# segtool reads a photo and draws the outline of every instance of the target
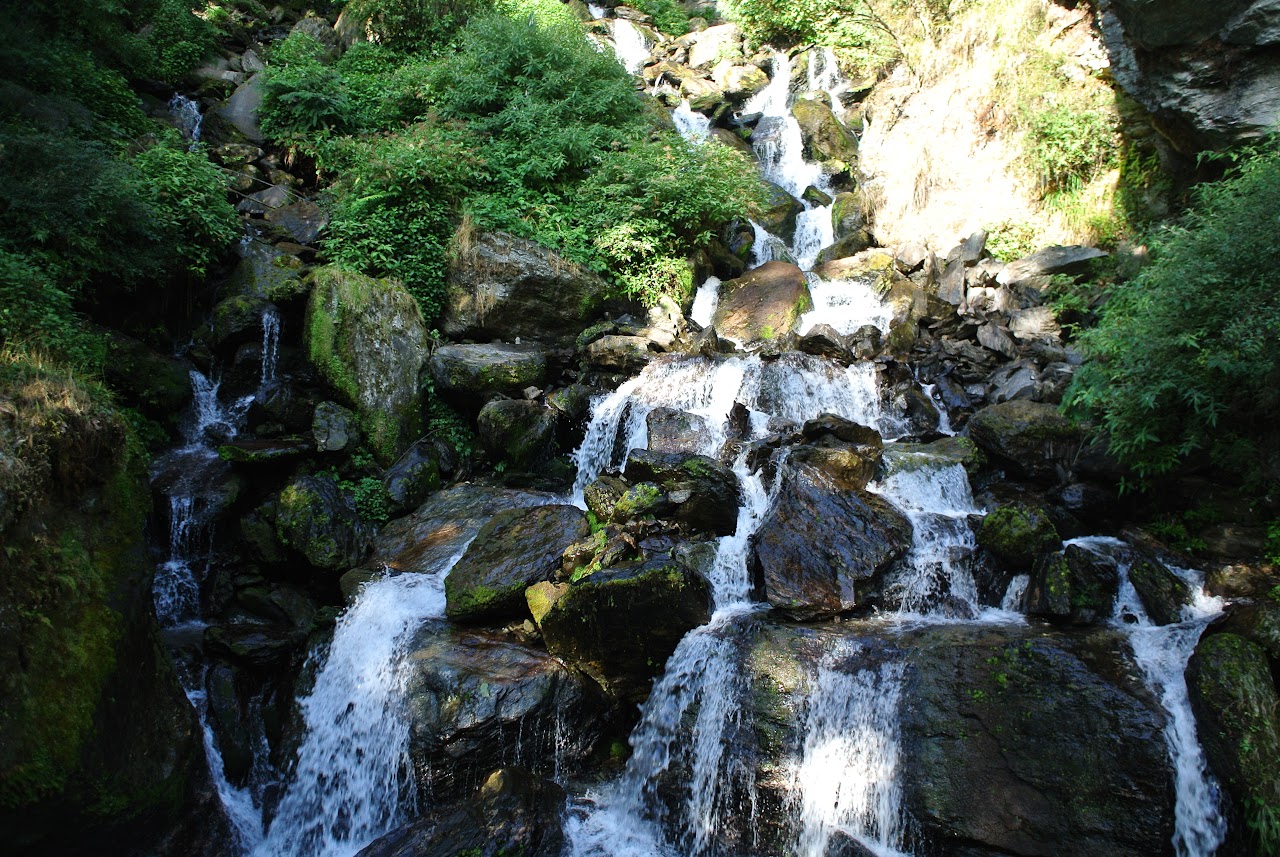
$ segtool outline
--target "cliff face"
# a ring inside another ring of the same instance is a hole
[[[82,385],[71,375],[7,353],[0,365],[0,577],[0,836],[20,853],[74,853],[109,835],[121,853],[152,848],[154,837],[171,823],[203,770],[200,732],[157,637],[149,590],[152,568],[145,549],[144,528],[150,505],[139,451],[122,414],[108,405],[102,391]]]
[[[1182,153],[1189,155],[1208,149],[1221,149],[1264,136],[1280,124],[1280,3],[1275,0],[1229,0],[1211,5],[1185,0],[1099,0],[1098,7],[1100,27],[1110,57],[1113,75],[1125,91],[1152,113],[1154,126]]]

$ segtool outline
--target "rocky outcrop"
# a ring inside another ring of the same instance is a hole
[[[536,468],[547,463],[556,452],[560,413],[538,401],[504,399],[488,403],[481,410],[477,420],[477,436],[492,461],[506,463],[520,470]]]
[[[1065,479],[1083,442],[1084,431],[1059,414],[1057,408],[1049,404],[1023,400],[1017,400],[989,406],[975,413],[968,423],[968,434],[987,454],[1034,480],[1051,483]]]
[[[814,306],[803,271],[794,265],[777,261],[764,264],[740,278],[722,284],[719,301],[712,323],[718,335],[744,342],[778,339],[796,330],[802,314]]]
[[[401,285],[389,280],[377,280],[333,267],[314,270],[305,326],[305,343],[309,359],[330,386],[359,411],[373,451],[383,465],[390,465],[421,433],[421,374],[427,360],[427,330],[416,300]]]
[[[430,358],[430,371],[439,392],[464,396],[477,397],[492,393],[517,394],[528,386],[542,384],[546,371],[546,357],[544,352],[535,346],[492,343],[449,345],[438,347]]]
[[[1271,0],[1236,0],[1210,5],[1183,0],[1156,3],[1151,0],[1112,0],[1100,4],[1102,30],[1115,78],[1128,93],[1150,111],[1156,128],[1184,155],[1191,156],[1205,149],[1221,149],[1266,135],[1280,125],[1280,62],[1273,48],[1280,43],[1280,8]]]
[[[1019,573],[1027,572],[1041,554],[1058,549],[1061,544],[1061,538],[1053,524],[1043,509],[1018,505],[1008,505],[995,510],[986,516],[977,532],[977,543],[987,550],[1006,567]]]
[[[560,568],[561,556],[570,545],[591,533],[585,514],[575,507],[562,504],[501,511],[482,527],[471,544],[445,580],[446,613],[451,619],[465,621],[498,620],[528,616],[524,590],[532,584],[550,579]]]
[[[533,242],[500,232],[476,235],[456,256],[448,280],[447,304],[440,322],[442,333],[453,338],[524,340],[568,343],[588,324],[609,289],[601,278]]]

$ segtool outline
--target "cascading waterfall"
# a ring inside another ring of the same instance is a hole
[[[857,650],[848,641],[840,641],[822,660],[806,701],[803,754],[794,779],[800,796],[800,827],[795,853],[800,857],[825,857],[836,833],[851,837],[870,852],[883,857],[900,854],[902,831],[901,789],[897,775],[900,742],[898,710],[906,671],[902,664],[887,663],[878,668],[851,672],[843,665]]]
[[[179,130],[190,143],[193,148],[201,139],[203,118],[198,103],[176,92],[168,103],[168,110]]]
[[[718,305],[721,280],[714,276],[709,276],[697,290],[689,318],[704,328],[710,326]]]
[[[1226,838],[1226,823],[1221,810],[1219,786],[1209,771],[1198,736],[1185,678],[1186,665],[1207,624],[1223,610],[1222,600],[1205,595],[1202,577],[1195,571],[1168,566],[1190,586],[1195,600],[1183,609],[1182,622],[1163,626],[1152,623],[1127,573],[1132,562],[1131,549],[1118,539],[1092,536],[1067,542],[1113,559],[1121,578],[1112,623],[1127,634],[1135,659],[1152,691],[1158,696],[1167,716],[1164,735],[1175,778],[1175,831],[1173,841],[1178,857],[1211,857]]]
[[[263,336],[260,381],[260,389],[266,389],[268,385],[276,380],[278,367],[280,332],[280,318],[279,313],[275,306],[270,304],[263,310],[262,319]]]
[[[672,117],[678,132],[686,140],[692,143],[700,144],[708,140],[710,135],[711,119],[704,114],[692,110],[689,102],[687,98],[672,111]]]
[[[837,117],[843,119],[846,112],[842,98],[849,90],[849,83],[840,70],[833,50],[827,47],[813,49],[809,54],[808,75],[808,89],[812,92],[824,92],[827,96],[833,111]]]
[[[425,622],[445,615],[444,577],[465,551],[470,539],[451,557],[429,572],[383,576],[365,585],[352,606],[339,618],[333,639],[310,695],[299,702],[307,729],[291,778],[265,839],[254,853],[263,857],[290,855],[313,857],[347,857],[404,821],[417,805],[413,773],[408,751],[409,719],[404,709],[407,674],[404,658],[415,631]]]
[[[621,18],[615,18],[611,21],[615,52],[619,61],[630,74],[638,74],[650,56],[650,47],[648,39],[631,21]]]
[[[910,553],[890,584],[890,594],[904,614],[922,615],[941,608],[945,614],[959,614],[961,618],[976,617],[987,610],[979,604],[976,584],[967,562],[977,544],[967,519],[969,515],[979,513],[971,494],[966,472],[961,464],[942,459],[931,461],[917,454],[912,460],[902,462],[883,480],[868,486],[903,512],[911,522],[913,531]]]
[[[894,316],[893,308],[885,303],[875,289],[877,274],[870,274],[862,277],[828,280],[809,273],[809,286],[814,308],[802,316],[798,329],[804,333],[817,324],[828,324],[842,335],[848,335],[867,325],[873,325],[886,336]]]

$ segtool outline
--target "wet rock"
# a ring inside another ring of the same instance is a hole
[[[662,454],[679,453],[695,453],[704,446],[709,430],[705,419],[700,416],[666,407],[652,409],[646,418],[648,437],[648,449],[653,452]]]
[[[744,342],[778,339],[795,331],[801,316],[813,307],[806,278],[797,266],[782,262],[768,262],[740,278],[722,284],[720,298],[712,323],[718,335]]]
[[[597,685],[547,653],[510,642],[499,635],[445,630],[427,625],[416,637],[405,668],[411,748],[420,793],[436,795],[436,800],[469,793],[496,767],[521,763],[539,775],[555,776],[557,759],[566,771],[579,770],[604,728],[609,705]]]
[[[608,289],[597,275],[535,243],[501,232],[487,232],[474,237],[458,256],[450,272],[446,306],[440,321],[441,331],[451,338],[526,340],[568,343],[588,324]]]
[[[574,506],[550,505],[500,512],[481,528],[476,537],[445,580],[446,614],[452,619],[460,621],[496,620],[523,617],[527,608],[524,592],[528,586],[551,578],[560,568],[561,555],[571,544],[590,535],[591,531],[584,513]]]
[[[282,544],[303,556],[314,567],[331,571],[342,571],[356,566],[367,555],[371,536],[367,527],[347,501],[333,479],[321,476],[304,476],[293,481],[280,492],[276,516],[276,534]]]
[[[989,406],[975,413],[968,423],[968,435],[992,457],[1033,479],[1046,482],[1061,481],[1069,471],[1073,460],[1083,441],[1084,432],[1058,413],[1054,406],[1025,400],[1016,400]]]
[[[317,204],[309,200],[302,200],[273,208],[266,213],[266,221],[283,229],[298,243],[305,245],[314,243],[329,222],[328,214]]]
[[[267,624],[246,623],[226,625],[210,626],[204,631],[204,645],[211,654],[229,659],[245,666],[262,669],[274,668],[288,663],[298,655],[305,638],[288,628]]]
[[[783,188],[766,181],[765,184],[768,195],[765,206],[756,221],[772,235],[780,239],[785,244],[792,242],[794,238],[798,216],[804,209],[802,204]]]
[[[1100,624],[1108,620],[1111,615],[1119,584],[1119,574],[1114,560],[1072,544],[1061,551],[1042,556],[1033,570],[1027,596],[1027,611],[1029,615],[1040,616],[1053,621],[1080,624]]]
[[[627,491],[629,486],[625,480],[608,474],[604,474],[584,488],[584,498],[589,511],[599,520],[603,521],[612,520],[615,508],[618,502]]]
[[[317,405],[313,416],[311,429],[317,452],[345,452],[354,450],[360,439],[358,419],[354,412],[335,403],[326,401]]]
[[[553,601],[534,612],[549,652],[591,676],[616,697],[638,703],[645,699],[652,681],[685,634],[710,619],[710,588],[705,579],[671,558],[657,557],[598,570],[560,589]],[[535,594],[553,585],[545,583]]]
[[[857,163],[858,155],[857,139],[835,116],[830,106],[821,101],[813,99],[800,99],[792,108],[792,112],[800,126],[805,156],[809,160],[827,163],[835,161],[846,167]]]
[[[826,324],[818,324],[809,329],[798,343],[798,350],[804,353],[839,361],[848,361],[849,351],[844,342],[844,338],[832,327]]]
[[[1186,675],[1189,694],[1198,725],[1198,734],[1210,766],[1238,806],[1244,807],[1245,818],[1252,820],[1258,808],[1280,806],[1280,703],[1266,654],[1262,648],[1235,634],[1221,633],[1207,636],[1200,641],[1188,664]]]
[[[1193,602],[1193,594],[1189,586],[1176,574],[1162,564],[1148,557],[1139,557],[1130,567],[1128,575],[1150,619],[1157,625],[1167,625],[1182,621],[1182,609]]]
[[[247,343],[259,343],[262,339],[262,321],[264,313],[268,306],[268,301],[263,298],[243,295],[235,295],[219,302],[214,308],[213,313],[211,346],[224,354],[232,354],[238,346]]]
[[[786,464],[781,487],[769,515],[756,534],[751,556],[757,582],[771,606],[798,620],[832,615],[864,605],[879,576],[906,553],[911,541],[911,527],[908,521],[884,499],[857,488],[856,483],[807,463]]]
[[[1213,624],[1213,630],[1235,634],[1244,638],[1262,648],[1273,662],[1280,664],[1280,602],[1272,598],[1266,598],[1252,604],[1232,604],[1225,615]]]
[[[530,469],[543,465],[555,454],[558,429],[558,413],[540,402],[523,400],[497,400],[484,405],[477,419],[477,437],[492,459],[506,462],[518,469]]]
[[[1019,505],[1003,506],[993,511],[985,517],[976,535],[978,544],[989,552],[1007,568],[1019,572],[1028,572],[1041,554],[1057,550],[1061,544],[1061,538],[1044,509]]]
[[[489,344],[448,345],[437,348],[430,358],[430,371],[439,391],[476,396],[489,393],[517,394],[525,387],[543,383],[546,371],[546,357],[544,352],[535,346],[493,343]]]
[[[227,283],[226,290],[229,294],[262,299],[277,303],[284,302],[305,294],[309,284],[303,279],[300,261],[295,257],[282,252],[276,246],[255,238],[238,249],[241,256]]]
[[[394,511],[403,511],[415,508],[427,500],[431,493],[441,488],[443,483],[442,472],[448,469],[448,460],[451,450],[446,442],[437,438],[425,437],[415,442],[384,474],[383,483]]]
[[[221,753],[225,775],[231,783],[244,784],[251,771],[253,764],[253,744],[235,685],[235,673],[230,665],[223,663],[214,663],[208,669],[205,680],[209,717],[219,739],[218,747]]]
[[[624,335],[605,335],[591,343],[586,349],[585,357],[590,366],[603,370],[625,374],[638,374],[657,354],[651,347],[651,341],[644,336]]]
[[[389,280],[376,280],[333,267],[314,270],[306,320],[306,346],[311,362],[330,385],[359,412],[372,450],[381,464],[390,465],[422,432],[420,377],[427,360],[427,330],[416,299],[399,284]]]
[[[675,505],[674,519],[689,531],[714,535],[730,535],[736,530],[738,509],[741,502],[741,490],[733,470],[706,456],[675,453],[667,454],[646,450],[631,450],[626,463],[626,477],[632,482],[654,482],[666,496],[666,500]]]
[[[535,779],[524,768],[502,768],[489,776],[465,806],[450,810],[436,809],[414,823],[385,835],[359,852],[359,857],[457,857],[464,854],[485,857],[519,854],[523,857],[560,857],[564,843],[560,817],[565,803],[564,791],[552,781]]]
[[[276,464],[300,458],[313,452],[312,443],[304,439],[295,437],[263,440],[257,439],[232,440],[218,446],[218,454],[221,459],[233,464],[248,465]]]

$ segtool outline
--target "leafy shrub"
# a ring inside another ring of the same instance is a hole
[[[671,36],[681,36],[689,31],[689,14],[685,7],[677,0],[637,0],[632,6],[654,18],[654,24],[661,33]]]
[[[1079,110],[1068,104],[1054,104],[1033,113],[1028,120],[1028,156],[1043,193],[1068,190],[1084,185],[1115,161],[1118,150],[1118,143],[1115,114],[1102,110]]]
[[[1275,241],[1274,215],[1280,208],[1280,153],[1274,143],[1247,156],[1225,180],[1198,188],[1195,205],[1180,225],[1167,229],[1151,241],[1153,262],[1130,281],[1113,287],[1097,327],[1082,334],[1081,343],[1090,359],[1079,371],[1068,393],[1067,404],[1077,412],[1095,416],[1110,436],[1111,450],[1143,477],[1166,472],[1196,453],[1207,452],[1216,464],[1242,475],[1265,479],[1266,467],[1278,457],[1276,421],[1280,413],[1280,242]]]
[[[18,346],[43,352],[79,367],[94,366],[98,361],[95,340],[86,333],[73,310],[72,296],[58,287],[55,281],[32,260],[18,253],[0,249],[0,349]]]
[[[260,110],[260,121],[265,134],[276,141],[295,144],[309,140],[318,130],[341,132],[349,131],[354,118],[354,109],[341,74],[327,65],[324,46],[311,36],[302,32],[291,33],[272,53],[269,66],[262,75],[263,98]]]
[[[407,52],[420,51],[446,45],[477,11],[484,9],[489,5],[481,0],[350,0],[344,12],[356,20],[365,20],[372,38],[380,44],[395,50]]]

